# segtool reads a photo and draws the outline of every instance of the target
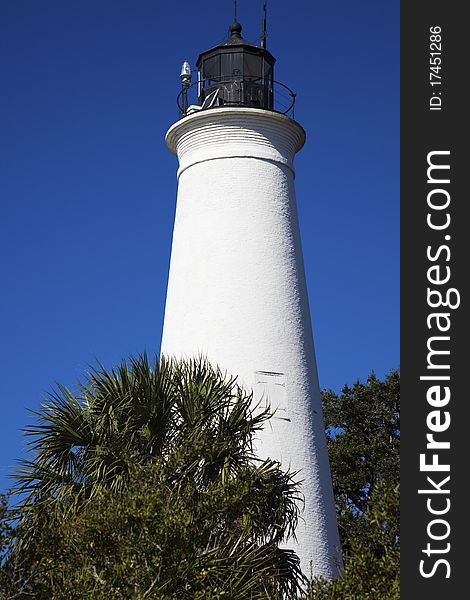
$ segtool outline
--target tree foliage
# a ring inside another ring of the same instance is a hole
[[[344,575],[334,582],[316,581],[312,583],[310,597],[319,600],[394,600],[399,598],[399,463],[400,429],[399,411],[400,395],[400,380],[398,371],[392,371],[382,382],[373,374],[369,376],[366,383],[357,382],[351,387],[345,386],[339,396],[330,390],[323,392],[323,402],[334,491],[337,507],[337,518],[345,563]]]
[[[270,416],[269,410],[254,411],[251,397],[204,360],[182,361],[163,360],[150,366],[145,356],[122,363],[118,370],[92,369],[77,396],[62,386],[36,412],[36,424],[26,429],[35,456],[21,466],[17,490],[25,494],[18,511],[21,518],[4,565],[11,585],[21,568],[25,597],[50,599],[101,598],[258,598],[294,597],[302,578],[296,553],[277,546],[294,532],[298,517],[300,494],[291,474],[282,471],[277,462],[256,460],[252,447],[253,437]],[[15,589],[7,591],[14,597]]]
[[[253,410],[252,397],[203,360],[184,361],[162,360],[151,365],[144,355],[109,371],[101,367],[91,370],[77,395],[63,387],[51,394],[36,413],[36,422],[26,430],[33,456],[23,464],[18,475],[16,492],[21,494],[16,511],[8,513],[5,498],[0,501],[0,547],[3,557],[0,572],[0,597],[57,600],[129,598],[223,600],[305,598],[312,600],[399,600],[399,372],[393,371],[382,381],[371,375],[366,382],[343,387],[342,393],[322,392],[332,475],[345,567],[343,576],[331,582],[318,579],[306,585],[295,552],[280,548],[295,530],[302,498],[295,474],[282,471],[278,462],[257,460],[253,452],[253,438],[271,416],[268,410]],[[7,514],[17,519],[14,523],[3,517]]]

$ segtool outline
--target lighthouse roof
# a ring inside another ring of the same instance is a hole
[[[196,64],[198,68],[199,68],[203,59],[209,55],[218,53],[233,52],[233,51],[246,52],[253,55],[262,56],[269,64],[273,65],[277,61],[267,49],[245,40],[241,35],[242,27],[238,21],[234,21],[229,28],[229,35],[226,40],[211,48],[201,53],[198,58]]]

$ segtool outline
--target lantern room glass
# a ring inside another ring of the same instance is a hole
[[[219,90],[218,99],[218,106],[248,106],[273,110],[273,67],[259,51],[252,52],[246,47],[241,47],[236,50],[220,49],[202,58],[200,70],[200,103],[202,104],[205,98],[214,91]]]

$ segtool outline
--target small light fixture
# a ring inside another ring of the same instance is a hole
[[[191,69],[189,63],[185,61],[182,66],[180,75],[180,79],[183,86],[187,86],[190,85],[192,76],[191,73]]]

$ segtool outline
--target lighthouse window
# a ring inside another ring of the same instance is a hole
[[[221,55],[221,68],[222,80],[227,81],[238,80],[242,79],[242,53],[226,53]]]
[[[208,87],[216,84],[220,79],[220,56],[219,55],[211,57],[205,60],[203,64],[203,76],[204,82],[203,86]]]
[[[263,62],[262,58],[254,55],[245,54],[244,59],[244,71],[245,79],[254,81],[262,78],[263,74],[262,72]]]
[[[269,87],[270,90],[272,90],[273,70],[272,66],[265,62],[264,65],[264,75],[265,85]]]

